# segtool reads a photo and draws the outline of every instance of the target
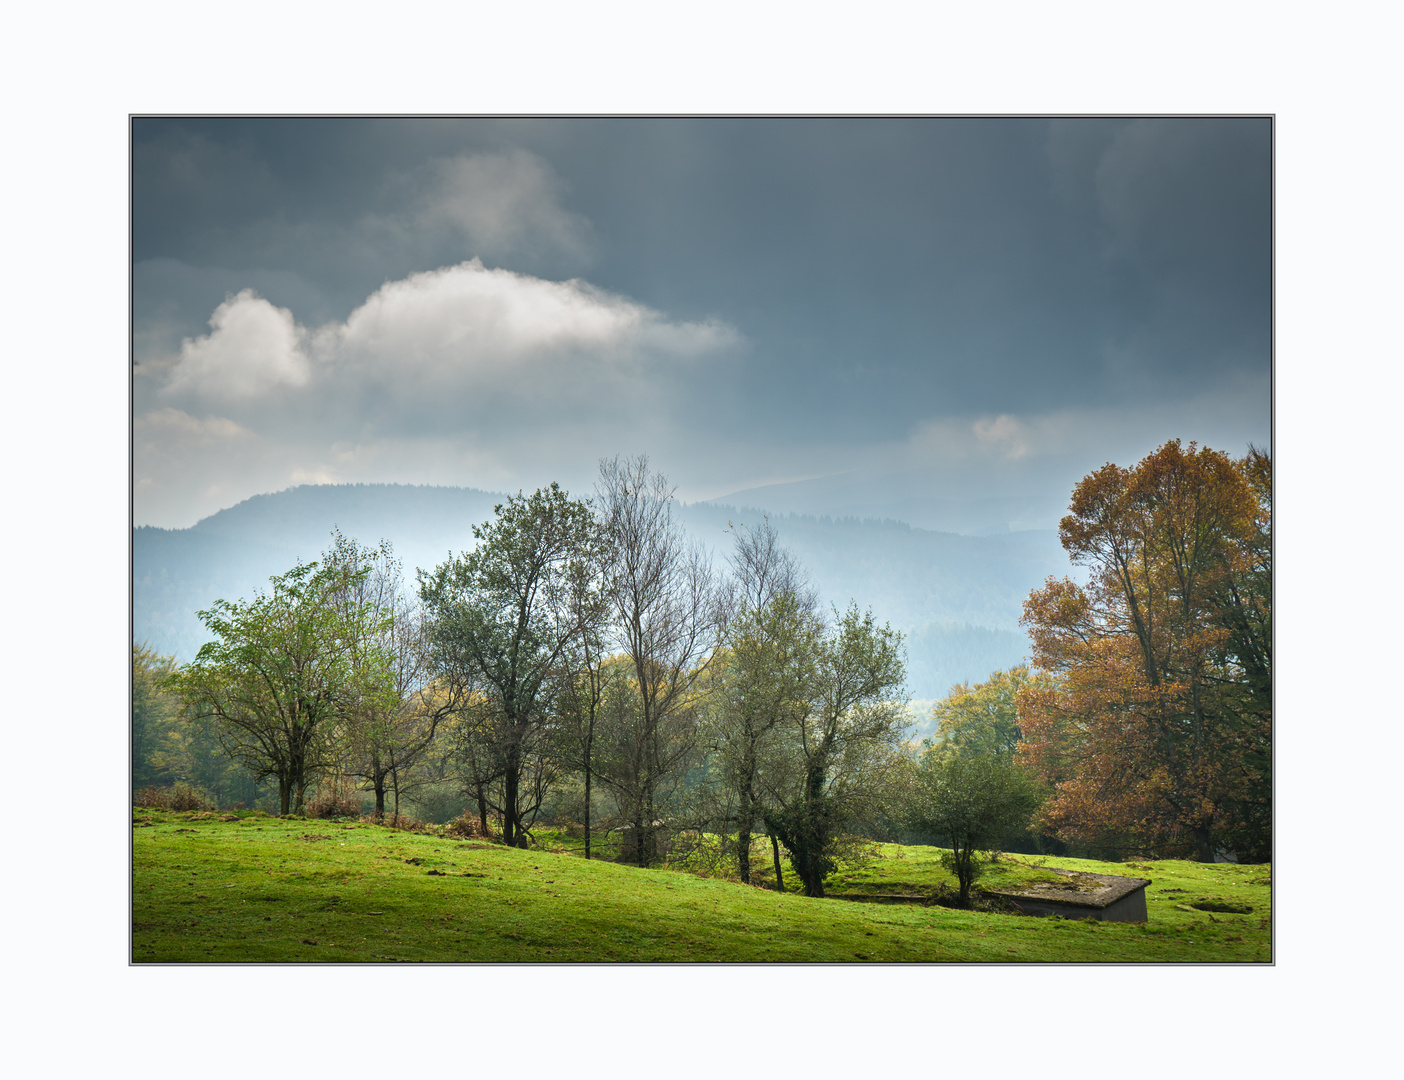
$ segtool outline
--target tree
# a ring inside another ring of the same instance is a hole
[[[337,598],[347,613],[362,610],[370,617],[362,623],[369,635],[359,645],[362,649],[378,651],[388,660],[390,680],[385,693],[367,697],[347,736],[351,755],[348,771],[366,782],[374,794],[376,819],[384,819],[387,788],[393,794],[396,825],[402,791],[407,787],[407,774],[429,754],[443,721],[458,708],[464,688],[452,683],[437,684],[432,678],[424,636],[422,614],[404,588],[402,565],[388,540],[371,549],[333,529],[333,544],[323,555],[323,565],[341,570],[346,581]]]
[[[729,805],[721,824],[734,826],[739,879],[750,884],[752,838],[756,825],[764,821],[766,773],[773,771],[782,733],[798,729],[799,713],[809,708],[823,623],[816,614],[817,598],[798,563],[783,549],[768,522],[738,529],[731,558],[732,614],[724,635],[725,646],[710,684],[708,742]],[[780,886],[778,838],[769,833]]]
[[[145,787],[168,783],[174,779],[159,759],[177,721],[178,701],[163,691],[164,681],[178,668],[174,657],[161,655],[144,643],[133,645],[132,702],[132,783],[134,791]]]
[[[660,785],[681,771],[695,753],[693,687],[708,669],[715,654],[724,611],[723,598],[703,548],[685,541],[682,528],[672,515],[673,490],[662,475],[650,471],[646,457],[601,461],[598,491],[602,526],[608,553],[604,583],[619,647],[631,659],[637,707],[630,745],[619,745],[611,781],[617,792],[627,792],[637,860],[643,867],[655,862],[658,854],[655,825]]]
[[[951,852],[943,857],[943,864],[958,877],[960,906],[968,907],[971,887],[983,869],[980,853],[998,849],[1008,837],[1026,827],[1041,798],[1036,783],[1012,762],[994,755],[950,754],[944,756],[928,751],[917,770],[908,816],[911,827],[936,834],[947,842]]]
[[[470,553],[440,565],[431,575],[420,574],[420,593],[428,611],[431,667],[440,677],[460,687],[475,685],[491,704],[475,714],[495,726],[495,744],[501,756],[503,839],[508,845],[525,846],[524,817],[530,813],[527,788],[545,775],[533,762],[543,731],[551,722],[560,665],[585,625],[573,593],[583,566],[598,558],[598,537],[591,509],[554,483],[528,497],[517,495],[495,508],[495,520],[472,529],[478,546]]]
[[[813,672],[804,708],[793,709],[781,752],[789,765],[778,771],[770,787],[771,805],[763,811],[765,823],[787,850],[807,896],[823,897],[825,877],[835,868],[837,844],[842,827],[882,795],[890,773],[901,762],[900,741],[906,722],[901,636],[886,626],[876,627],[870,611],[862,615],[853,604],[815,644]]]
[[[596,774],[596,745],[606,714],[606,700],[625,674],[617,658],[607,654],[604,629],[600,622],[592,620],[585,627],[567,664],[563,666],[558,716],[563,757],[581,770],[584,783],[583,822],[585,859],[592,858],[592,804],[593,784]]]
[[[986,682],[977,684],[961,683],[953,687],[948,695],[933,707],[932,716],[937,722],[935,752],[940,756],[993,756],[1007,762],[1013,760],[1022,736],[1017,707],[1017,697],[1020,691],[1029,688],[1051,688],[1053,684],[1049,677],[1024,665],[993,673]]]
[[[1270,848],[1271,651],[1270,462],[1254,449],[1242,461],[1174,439],[1130,470],[1108,464],[1079,483],[1059,533],[1074,562],[1089,568],[1088,584],[1051,580],[1026,601],[1024,619],[1034,645],[1034,662],[1060,679],[1058,688],[1027,688],[1020,694],[1024,758],[1055,790],[1042,815],[1042,826],[1062,837],[1087,841],[1109,836],[1212,860],[1223,838],[1232,837],[1244,856],[1262,857]]]
[[[171,675],[163,685],[181,699],[184,719],[213,721],[223,751],[259,779],[271,777],[278,781],[280,813],[301,812],[308,783],[336,763],[336,743],[371,699],[387,693],[391,683],[389,660],[378,646],[365,647],[380,630],[369,608],[344,602],[344,593],[354,586],[357,574],[337,567],[300,563],[284,575],[270,578],[271,590],[247,602],[215,601],[209,610],[197,613],[216,639],[203,645],[193,662]]]

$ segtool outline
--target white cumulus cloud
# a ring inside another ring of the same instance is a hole
[[[169,523],[180,500],[208,509],[210,500],[241,489],[250,494],[304,481],[361,480],[511,485],[569,478],[575,485],[591,483],[596,457],[660,446],[670,433],[689,425],[687,387],[698,369],[745,343],[737,330],[718,320],[684,321],[579,279],[555,281],[491,267],[475,259],[385,283],[345,318],[317,327],[299,325],[291,314],[246,288],[217,307],[208,335],[184,341],[173,363],[145,363],[137,391],[136,453],[139,519]]]
[[[435,389],[469,391],[520,379],[533,373],[567,375],[567,369],[589,368],[596,375],[667,356],[693,356],[735,345],[739,336],[723,323],[677,323],[646,307],[578,280],[553,282],[501,269],[486,269],[479,259],[423,273],[384,285],[342,323],[321,329],[315,337],[317,355],[371,383],[389,383],[419,391]]]
[[[296,324],[290,310],[276,307],[247,288],[218,305],[210,320],[211,334],[184,341],[163,393],[173,395],[190,392],[202,397],[244,400],[266,395],[269,391],[306,386],[311,376],[310,364],[303,347],[307,332]]]

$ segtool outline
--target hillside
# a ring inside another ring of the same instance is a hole
[[[1271,868],[1162,861],[1133,867],[1049,857],[1048,866],[1147,877],[1150,920],[1139,924],[1022,917],[914,903],[882,904],[807,898],[664,869],[646,870],[539,848],[525,850],[438,834],[399,832],[363,822],[279,819],[248,812],[221,814],[134,811],[132,960],[141,962],[608,962],[1238,962],[1271,961]],[[919,891],[932,880],[935,849],[881,845],[872,863],[837,874],[834,887],[860,893],[865,882],[889,892]]]
[[[1021,662],[1029,648],[1017,622],[1024,597],[1051,574],[1067,573],[1067,562],[1050,532],[981,537],[935,532],[896,522],[772,514],[771,525],[810,572],[825,601],[843,608],[852,599],[907,635],[909,690],[915,698],[939,698],[955,682],[983,678],[995,670]],[[471,526],[488,519],[504,495],[475,489],[394,485],[320,485],[257,496],[179,531],[139,526],[133,536],[134,639],[188,661],[207,637],[195,613],[215,600],[245,598],[300,560],[315,559],[327,545],[333,527],[368,544],[389,538],[412,581],[416,567],[430,568],[472,544]],[[753,523],[764,512],[708,503],[680,507],[681,521],[720,558],[730,549],[728,524]]]

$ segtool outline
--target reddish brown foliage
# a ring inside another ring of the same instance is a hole
[[[1254,450],[1242,461],[1172,440],[1131,470],[1108,464],[1079,483],[1059,534],[1073,559],[1091,570],[1087,586],[1052,579],[1026,601],[1023,623],[1029,628],[1036,664],[1060,677],[1057,690],[1031,688],[1020,694],[1021,757],[1056,788],[1044,811],[1042,827],[1066,838],[1088,840],[1116,834],[1210,858],[1221,841],[1257,849],[1269,846],[1271,699],[1270,660],[1270,464]]]

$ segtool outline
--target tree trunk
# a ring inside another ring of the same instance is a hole
[[[504,781],[503,814],[503,842],[510,847],[527,847],[526,837],[521,828],[519,818],[520,776],[521,766],[518,749],[512,748],[507,757]]]
[[[781,864],[779,843],[777,838],[772,831],[770,834],[770,839],[772,846],[777,891],[784,893],[784,885]]]
[[[1202,825],[1195,827],[1193,831],[1196,849],[1196,855],[1197,861],[1208,863],[1214,862],[1214,852],[1212,842],[1211,829],[1207,826]]]
[[[375,795],[375,821],[383,821],[385,800],[385,781],[389,770],[381,766],[379,754],[372,754],[371,763],[373,788]]]
[[[589,752],[587,747],[585,773],[584,838],[584,856],[588,861],[591,857],[591,785],[592,775],[589,766]]]
[[[488,825],[487,806],[485,787],[481,782],[476,782],[475,786],[479,817],[480,828],[484,838],[490,837]]]
[[[656,856],[656,848],[653,823],[654,816],[653,786],[651,777],[645,781],[645,794],[638,838],[638,866],[646,868],[651,866]]]
[[[738,812],[737,847],[738,871],[740,881],[744,884],[751,884],[750,848],[754,821],[754,811],[750,784],[748,780],[743,784],[740,794],[740,804]]]
[[[278,779],[279,787],[279,797],[280,815],[288,815],[290,812],[290,805],[291,785],[288,777],[284,775],[279,775]]]

